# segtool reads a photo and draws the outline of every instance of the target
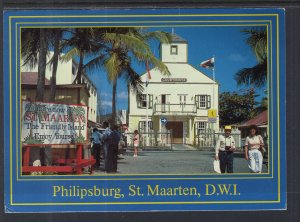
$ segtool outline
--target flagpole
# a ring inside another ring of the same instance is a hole
[[[148,144],[148,88],[149,82],[147,83],[146,81],[146,147]],[[148,76],[148,73],[147,74]]]
[[[215,75],[216,61],[215,56],[213,56],[214,60],[213,73],[213,82],[214,80],[213,87],[213,110],[214,108],[214,97],[215,99],[214,94],[214,90],[215,86],[214,88],[215,84]]]
[[[215,56],[213,56],[214,60],[214,64],[213,73],[213,79],[215,82],[215,73],[216,61]]]
[[[213,85],[213,96],[212,103],[213,101],[213,105],[212,107],[214,111],[215,109],[215,76],[216,62],[215,55],[213,55],[214,62],[213,71],[213,82],[214,80]],[[214,130],[214,123],[212,123],[212,127]]]
[[[148,106],[149,108],[148,101],[148,86],[150,82],[149,79],[149,72],[148,59],[146,62],[146,71],[147,69],[146,78],[146,145],[147,147],[149,143],[148,140],[148,132],[149,134],[148,129]]]

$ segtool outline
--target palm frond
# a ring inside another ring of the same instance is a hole
[[[131,88],[136,94],[140,94],[142,93],[144,89],[142,80],[141,79],[140,75],[137,74],[132,68],[130,64],[126,67],[127,76],[126,74],[126,79],[127,83],[131,86]]]
[[[147,53],[149,50],[149,46],[143,41],[135,36],[123,34],[115,33],[105,33],[103,36],[104,41],[110,43],[116,43],[125,47],[130,51],[134,52],[138,52],[141,54],[147,54]]]
[[[171,75],[171,74],[167,66],[153,55],[150,55],[149,58],[148,62],[150,63],[148,64],[153,64],[153,66],[159,70],[162,74],[167,76]]]
[[[38,61],[39,43],[39,29],[26,28],[22,28],[21,31],[21,55],[23,62],[23,66],[27,65],[31,68],[32,68],[36,65]]]
[[[102,54],[100,55],[99,55],[95,57],[84,65],[83,68],[83,69],[89,71],[87,72],[91,72],[96,69],[100,69],[100,70],[104,68],[104,66],[103,68],[104,60],[106,57],[106,55]]]
[[[238,84],[239,85],[246,85],[250,86],[251,85],[255,86],[259,88],[263,87],[266,83],[267,79],[267,63],[266,58],[263,63],[260,63],[250,68],[244,68],[238,71],[234,77]]]
[[[62,62],[66,62],[71,60],[72,59],[76,56],[79,56],[80,54],[79,50],[76,48],[74,48],[70,50],[60,57],[60,59]]]
[[[148,32],[144,34],[144,37],[146,41],[152,40],[156,40],[160,42],[161,43],[166,43],[166,44],[170,43],[171,39],[171,34],[167,33],[168,32],[158,31],[154,31],[152,32]]]
[[[247,30],[242,30],[243,33],[248,36],[246,43],[250,46],[258,61],[260,64],[267,56],[267,34],[266,29],[256,28],[254,29],[249,29],[251,30],[245,29]]]
[[[118,55],[116,53],[112,53],[110,57],[104,61],[104,64],[105,68],[107,71],[109,81],[113,81],[113,80],[117,79],[120,72],[120,66],[121,62],[118,58]]]

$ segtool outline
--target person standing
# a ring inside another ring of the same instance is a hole
[[[133,141],[134,149],[134,153],[133,157],[137,157],[138,156],[138,152],[139,138],[138,130],[135,130],[134,132]]]
[[[96,162],[94,166],[95,169],[99,169],[100,167],[100,156],[101,144],[102,136],[98,130],[96,129],[98,128],[93,128],[92,136],[91,137],[91,141],[93,145],[92,148],[93,151],[93,155],[96,160]]]
[[[114,124],[111,128],[111,132],[109,140],[110,140],[109,144],[108,155],[108,165],[106,169],[108,173],[113,173],[117,172],[117,162],[119,143],[121,138],[121,134],[118,130],[118,127],[115,125]]]
[[[258,131],[258,130],[257,126],[254,125],[250,126],[250,135],[246,137],[245,146],[245,159],[248,160],[248,165],[251,173],[261,173],[263,160],[262,152],[264,149],[264,144],[263,139],[261,135],[257,135]]]
[[[231,137],[231,126],[225,126],[224,131],[225,129],[225,133],[224,135],[220,135],[217,141],[215,149],[215,159],[220,161],[220,167],[221,173],[225,173],[225,172],[229,173],[233,173],[233,157],[235,149],[235,141],[233,137],[232,135]]]
[[[103,122],[103,128],[105,128],[104,132],[102,134],[102,138],[104,154],[104,171],[107,171],[108,169],[109,161],[108,156],[110,140],[110,135],[112,131],[111,130],[109,127],[109,123],[107,122]]]

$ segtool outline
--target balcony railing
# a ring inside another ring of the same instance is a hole
[[[165,104],[155,103],[153,109],[154,107],[154,115],[166,114],[181,115],[186,115],[188,114],[192,115],[196,115],[197,111],[196,104],[168,104],[170,103]]]

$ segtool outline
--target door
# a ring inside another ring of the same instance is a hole
[[[169,121],[171,122],[167,122],[166,127],[168,130],[172,130],[173,140],[172,142],[175,144],[182,144],[183,142],[183,122],[175,122]]]
[[[162,112],[165,113],[166,109],[166,95],[161,95],[161,104]]]

